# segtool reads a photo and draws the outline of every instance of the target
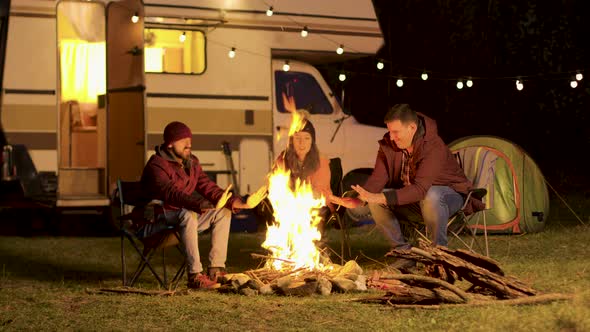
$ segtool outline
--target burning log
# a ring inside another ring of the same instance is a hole
[[[220,281],[223,285],[219,288],[219,292],[230,293],[238,293],[246,295],[263,294],[261,295],[275,294],[291,296],[305,296],[315,294],[327,295],[336,292],[367,291],[367,279],[359,265],[354,261],[349,261],[343,266],[336,264],[331,264],[322,268],[324,269],[310,270],[303,268],[283,271],[279,271],[267,268],[245,271],[244,273],[230,274],[224,275]],[[274,259],[265,256],[252,254],[257,258]]]

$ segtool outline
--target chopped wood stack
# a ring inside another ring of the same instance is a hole
[[[404,274],[392,272],[376,271],[368,279],[368,288],[384,289],[387,293],[381,297],[360,299],[358,301],[370,303],[384,303],[399,307],[410,307],[446,304],[477,304],[488,303],[492,300],[506,300],[512,304],[536,303],[552,300],[568,298],[569,297],[558,293],[553,296],[542,295],[538,296],[538,292],[515,277],[507,276],[495,260],[464,250],[453,250],[442,247],[433,247],[421,241],[419,249],[415,247],[408,251],[393,251],[392,256],[407,259],[422,263],[425,268],[425,275],[411,274]],[[464,281],[468,283],[467,287],[460,287],[454,284],[458,281]]]

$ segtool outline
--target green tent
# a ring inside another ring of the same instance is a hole
[[[490,136],[469,136],[453,141],[449,146],[463,168],[467,176],[473,183],[475,187],[486,188],[488,193],[484,198],[486,209],[471,216],[469,223],[471,227],[481,231],[485,229],[492,233],[531,233],[543,231],[549,212],[549,200],[547,187],[543,176],[539,168],[531,157],[520,147],[506,139]]]

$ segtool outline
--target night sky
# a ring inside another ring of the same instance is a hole
[[[376,70],[376,58],[365,58],[338,65],[338,70],[346,70],[348,79],[343,83],[338,82],[335,74],[325,74],[333,87],[346,89],[345,106],[363,123],[381,125],[387,107],[399,103],[408,103],[414,108],[437,120],[441,137],[448,143],[460,137],[471,135],[495,135],[511,140],[525,149],[539,165],[547,179],[555,186],[566,189],[586,189],[590,183],[590,176],[585,174],[589,168],[583,160],[590,149],[590,60],[589,43],[584,40],[590,33],[590,5],[584,0],[525,1],[409,0],[372,0],[386,43],[376,56],[386,64],[382,71]],[[474,87],[458,90],[456,86],[458,79],[472,77]],[[570,82],[578,69],[585,77],[574,90],[570,86]],[[515,81],[521,77],[524,87],[522,91],[517,91]],[[431,77],[425,82],[419,78],[424,70]],[[396,82],[400,75],[404,80],[404,86],[398,89]]]

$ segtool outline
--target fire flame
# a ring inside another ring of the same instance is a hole
[[[308,270],[321,270],[325,267],[320,263],[321,253],[314,243],[322,238],[317,226],[321,220],[319,209],[326,204],[323,196],[318,198],[314,196],[310,182],[297,180],[292,184],[291,172],[280,165],[269,176],[268,198],[272,205],[274,211],[275,223],[268,226],[266,239],[262,246],[270,251],[272,259],[267,260],[266,267],[278,270],[293,270],[302,268]],[[305,123],[303,115],[298,112],[293,112],[293,118],[289,132],[289,136],[300,130]]]

